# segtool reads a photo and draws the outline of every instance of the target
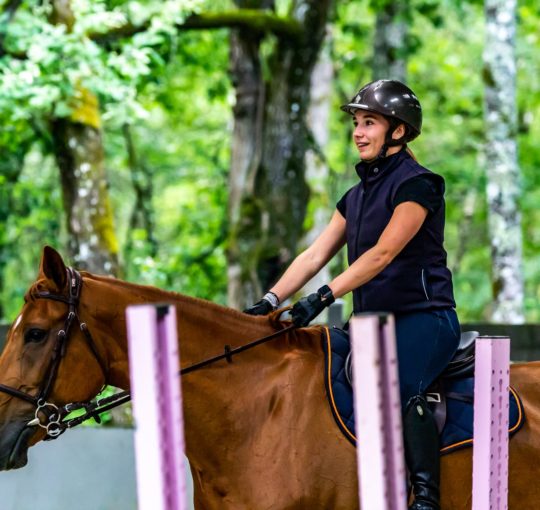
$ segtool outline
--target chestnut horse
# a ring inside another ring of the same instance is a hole
[[[321,342],[322,326],[290,330],[276,339],[234,356],[232,363],[220,361],[182,377],[187,455],[193,476],[195,508],[209,510],[295,510],[318,509],[349,510],[358,508],[355,451],[335,424],[325,394]],[[291,325],[274,314],[267,317],[254,317],[198,299],[82,272],[82,290],[76,304],[77,325],[72,327],[53,378],[48,375],[59,332],[65,326],[69,308],[70,275],[59,254],[51,248],[45,247],[38,277],[27,293],[22,311],[8,333],[7,343],[0,359],[0,383],[30,398],[0,392],[0,470],[23,467],[27,462],[27,449],[46,436],[43,428],[28,424],[34,419],[36,407],[31,398],[43,390],[44,379],[52,379],[46,400],[59,406],[92,399],[105,384],[129,390],[125,310],[129,304],[171,301],[176,306],[182,365],[186,366],[222,352],[225,344],[237,347]],[[540,501],[540,362],[512,365],[511,382],[521,395],[527,415],[527,422],[510,443],[510,509],[537,509]],[[442,508],[448,510],[471,508],[471,448],[442,457]]]

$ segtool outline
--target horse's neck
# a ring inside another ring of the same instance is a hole
[[[263,457],[270,457],[274,448],[274,437],[279,437],[283,423],[293,427],[299,415],[304,414],[298,404],[306,396],[322,392],[322,367],[319,330],[299,329],[284,335],[233,357],[232,363],[222,360],[208,367],[190,373],[182,378],[182,386],[187,452],[192,468],[211,486],[220,481],[228,466],[247,463],[253,456],[246,445],[256,445]],[[147,287],[136,286],[122,282],[93,277],[88,279],[84,308],[86,313],[93,314],[93,327],[101,333],[101,342],[107,345],[110,370],[109,384],[125,388],[129,387],[125,315],[125,308],[131,304],[150,302],[170,302],[176,306],[179,342],[183,367],[222,353],[225,345],[237,347],[275,332],[275,327],[269,318],[253,317],[204,301]],[[272,439],[261,446],[258,441],[267,434]],[[291,425],[285,417],[291,416]]]
[[[85,307],[93,319],[92,331],[99,331],[102,345],[107,354],[110,370],[108,384],[124,388],[129,387],[129,374],[127,360],[127,345],[125,311],[127,307],[134,304],[166,302],[176,306],[179,339],[183,366],[196,362],[222,351],[225,344],[238,345],[271,333],[273,329],[268,322],[255,319],[233,310],[205,301],[151,287],[132,284],[118,280],[85,274],[84,286],[87,291],[83,297]]]

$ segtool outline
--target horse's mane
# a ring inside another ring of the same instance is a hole
[[[214,303],[208,300],[158,288],[154,286],[135,283],[108,276],[95,274],[85,271],[80,272],[83,279],[83,290],[86,282],[101,287],[110,289],[112,299],[120,299],[120,295],[132,296],[134,302],[142,302],[169,303],[185,310],[193,310],[199,318],[229,325],[239,331],[254,333],[258,330],[261,337],[269,333],[269,329],[275,331],[282,329],[291,324],[288,320],[283,323],[275,313],[270,316],[252,316],[229,307]],[[294,344],[295,349],[306,350],[311,352],[320,350],[321,327],[317,325],[309,328],[300,328],[292,333],[288,333],[285,338],[293,333],[295,340]],[[55,293],[60,293],[57,288],[51,288],[52,281],[45,278],[39,278],[32,285],[25,296],[25,300],[35,300],[39,292],[47,291]]]
[[[288,321],[282,322],[278,316],[252,316],[228,307],[200,298],[190,296],[176,292],[163,290],[153,286],[137,284],[114,278],[85,272],[80,272],[84,279],[89,279],[104,285],[111,285],[130,294],[143,295],[150,301],[159,302],[169,302],[182,308],[187,307],[200,313],[213,322],[226,323],[234,327],[237,331],[252,332],[259,331],[259,335],[263,336],[269,334],[268,327],[275,331],[283,329],[291,323]],[[321,325],[315,325],[307,328],[301,328],[284,336],[277,344],[283,346],[284,338],[289,338],[291,333],[295,339],[294,348],[298,350],[313,353],[320,353]],[[257,336],[251,339],[256,340]]]
[[[192,309],[196,309],[209,316],[214,317],[219,317],[223,321],[224,315],[228,316],[231,321],[245,325],[249,324],[259,327],[270,324],[274,330],[282,329],[287,324],[281,325],[278,319],[270,320],[268,316],[255,316],[249,315],[235,309],[201,298],[191,296],[177,292],[165,290],[154,286],[139,284],[104,275],[98,275],[85,271],[81,271],[81,276],[85,279],[93,280],[101,284],[111,285],[118,289],[122,289],[131,294],[145,295],[149,301],[160,302],[170,302],[173,304],[188,307]]]
[[[212,311],[222,313],[230,313],[239,317],[250,317],[241,312],[229,307],[215,303],[205,299],[190,296],[177,292],[165,290],[151,285],[144,285],[135,283],[104,275],[99,275],[85,271],[80,271],[84,283],[84,279],[88,279],[92,280],[119,288],[123,288],[130,293],[150,295],[154,295],[159,299],[164,299],[210,309]],[[25,296],[25,300],[34,300],[37,296],[39,292],[50,291],[48,287],[46,279],[38,279],[30,287]]]
[[[232,308],[201,298],[191,296],[177,292],[165,290],[151,285],[144,285],[126,281],[108,276],[98,275],[81,270],[81,276],[85,279],[89,279],[106,284],[111,284],[119,288],[123,288],[132,293],[151,295],[155,295],[160,300],[164,299],[191,306],[205,308],[212,312],[221,314],[226,313],[245,320],[253,319],[253,317]]]
[[[280,322],[279,316],[253,316],[208,300],[158,288],[150,285],[143,285],[104,275],[99,275],[85,271],[80,272],[83,279],[83,289],[86,282],[109,288],[113,291],[134,297],[134,302],[163,303],[170,303],[185,311],[196,310],[198,315],[202,314],[210,320],[228,323],[242,329],[247,328],[251,331],[258,330],[262,332],[269,327],[275,331],[288,326],[289,322]],[[47,291],[52,292],[59,292],[57,288],[51,289],[51,281],[44,278],[40,278],[34,282],[25,296],[25,300],[34,300],[39,292]],[[306,332],[312,329],[307,336],[320,335],[320,327],[316,326],[301,330]],[[300,336],[305,336],[303,331]]]

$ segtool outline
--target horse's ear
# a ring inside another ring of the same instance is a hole
[[[67,275],[66,267],[60,254],[56,250],[49,246],[44,246],[40,266],[40,273],[55,283],[59,290],[63,289],[66,283]]]

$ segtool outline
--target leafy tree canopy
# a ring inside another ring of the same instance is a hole
[[[57,170],[50,154],[49,118],[70,115],[86,99],[85,90],[99,99],[108,173],[118,235],[124,249],[123,260],[126,278],[225,302],[226,274],[224,231],[227,227],[227,188],[234,93],[228,77],[228,30],[181,31],[177,28],[192,15],[236,9],[232,0],[171,1],[72,0],[73,26],[51,23],[50,3],[26,0],[11,20],[4,1],[0,30],[0,147],[3,157],[0,163],[0,266],[3,315],[10,320],[19,309],[24,291],[34,276],[41,246],[48,241],[62,249],[66,242]],[[484,30],[484,15],[481,1],[417,0],[408,3],[408,81],[422,101],[425,114],[424,132],[411,146],[421,163],[444,176],[447,184],[447,247],[462,321],[487,318],[491,299],[490,260],[483,165],[483,95],[481,70]],[[527,316],[530,321],[539,320],[540,277],[539,178],[540,155],[536,147],[540,134],[539,10],[536,1],[526,0],[519,3],[517,48],[519,131]],[[375,17],[380,1],[338,1],[329,41],[335,75],[329,145],[322,150],[332,170],[328,186],[331,196],[329,207],[357,180],[353,168],[357,156],[350,141],[351,125],[338,108],[364,83],[371,79]],[[134,204],[133,173],[128,160],[123,128],[129,124],[139,165],[152,182],[157,251],[153,252],[145,229],[129,227]],[[145,29],[127,37],[101,37],[128,23]],[[286,19],[294,2],[277,0],[272,14]],[[264,39],[263,57],[276,41],[271,36]]]

